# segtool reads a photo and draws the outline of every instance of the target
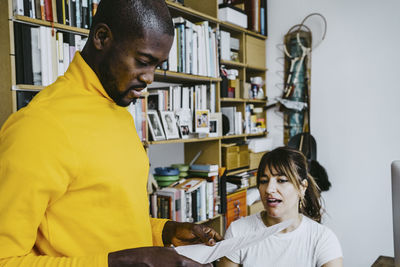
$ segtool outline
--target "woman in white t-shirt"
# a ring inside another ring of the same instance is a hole
[[[221,260],[218,266],[227,267],[235,267],[241,264],[245,267],[269,266],[278,267],[342,267],[342,253],[339,241],[333,232],[328,228],[320,224],[321,218],[321,209],[320,192],[314,180],[308,173],[306,159],[301,152],[287,147],[280,147],[264,155],[261,159],[257,174],[257,184],[264,207],[262,212],[232,222],[225,235],[226,239],[253,233],[288,219],[295,221],[290,227],[248,248],[236,251]]]

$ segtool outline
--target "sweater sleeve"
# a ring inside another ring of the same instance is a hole
[[[37,246],[38,232],[46,233],[46,229],[40,228],[40,226],[46,225],[46,209],[59,199],[65,193],[72,178],[76,176],[77,167],[76,156],[72,150],[64,131],[51,116],[36,116],[32,114],[28,115],[22,111],[12,115],[10,119],[4,124],[0,132],[0,257],[0,266],[108,266],[106,253],[84,257],[72,257],[40,256],[36,254],[42,254]]]
[[[151,226],[152,228],[153,246],[164,246],[162,239],[162,233],[165,223],[169,220],[165,219],[161,219],[151,218],[150,219]]]

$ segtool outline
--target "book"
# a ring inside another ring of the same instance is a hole
[[[168,69],[171,71],[177,72],[178,70],[178,57],[177,53],[178,49],[177,45],[178,41],[178,37],[177,35],[178,29],[176,28],[174,29],[175,33],[173,43],[171,47],[168,59]]]
[[[218,170],[218,165],[216,164],[192,164],[191,166],[190,164],[190,169],[193,170],[202,171],[213,172],[217,172]]]
[[[189,170],[189,173],[191,177],[197,177],[195,176],[202,177],[211,177],[219,174],[218,173],[217,171],[213,172],[203,171],[199,171]]]
[[[42,85],[42,78],[41,63],[41,59],[40,40],[39,33],[40,29],[35,27],[31,28],[31,33],[32,61],[33,82],[34,85]]]
[[[52,0],[44,0],[44,8],[45,20],[52,22],[53,22],[53,15]]]

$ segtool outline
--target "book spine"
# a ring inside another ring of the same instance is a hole
[[[57,22],[61,24],[65,24],[63,20],[63,8],[64,10],[63,4],[63,0],[56,0],[56,8],[57,18]]]
[[[22,15],[29,17],[31,17],[31,13],[30,0],[23,0],[23,13]]]
[[[81,27],[87,29],[89,28],[88,19],[88,15],[89,11],[88,6],[88,0],[81,0],[82,2],[81,15],[82,23]]]
[[[81,5],[82,7],[81,1],[83,0],[76,0],[76,4],[75,8],[76,12],[76,27],[80,28],[82,27],[81,12]]]
[[[44,0],[45,17],[45,20],[52,22],[53,22],[53,15],[52,0]]]

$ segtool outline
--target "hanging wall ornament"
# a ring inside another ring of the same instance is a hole
[[[327,24],[325,19],[320,13],[312,13],[304,18],[301,23],[290,28],[284,39],[285,67],[284,66],[285,73],[284,77],[285,81],[282,99],[293,103],[291,106],[304,106],[302,110],[289,108],[288,105],[282,105],[281,109],[284,113],[284,142],[289,146],[297,149],[303,152],[309,163],[309,172],[315,179],[319,187],[323,191],[328,190],[331,185],[328,179],[327,173],[323,166],[318,163],[317,158],[317,144],[315,139],[311,134],[310,129],[310,98],[311,90],[310,86],[311,76],[311,58],[312,50],[316,48],[325,37]],[[314,16],[318,16],[324,20],[324,30],[320,41],[315,45],[313,45],[313,35],[310,27],[305,25],[306,20]]]

